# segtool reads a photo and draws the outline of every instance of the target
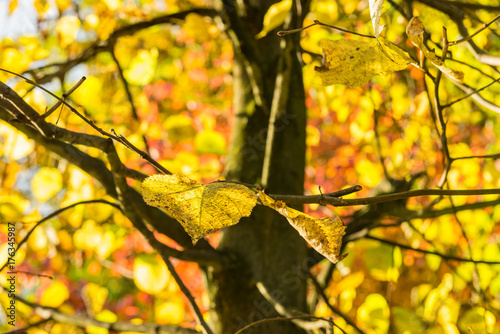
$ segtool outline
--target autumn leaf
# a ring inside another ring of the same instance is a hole
[[[276,201],[261,191],[259,191],[259,198],[262,204],[275,210],[285,217],[288,221],[313,248],[332,262],[336,263],[344,258],[347,254],[340,256],[342,242],[342,238],[345,233],[345,226],[339,217],[335,215],[333,218],[327,218],[317,219],[307,215],[297,210],[290,208],[282,201]]]
[[[55,29],[57,33],[61,47],[66,47],[74,42],[76,39],[77,34],[80,28],[81,24],[80,20],[75,16],[63,16],[58,22]]]
[[[256,37],[258,39],[265,37],[268,33],[279,26],[284,23],[287,17],[292,5],[292,0],[283,0],[270,6],[264,17],[263,22],[263,26],[262,31],[257,34]]]
[[[385,26],[379,24],[382,8],[383,8],[384,0],[369,0],[369,4],[370,14],[373,25],[375,37],[378,39],[380,34],[384,28]]]
[[[460,71],[454,70],[446,67],[440,57],[437,56],[433,50],[432,51],[428,50],[423,41],[424,30],[424,26],[418,17],[413,17],[407,25],[406,32],[411,42],[416,46],[423,52],[424,56],[428,58],[440,71],[451,79],[461,83],[463,83],[464,77],[464,73]]]
[[[157,294],[163,290],[167,285],[170,275],[166,264],[156,256],[151,254],[142,254],[134,259],[133,274],[133,281],[140,290],[150,294]]]
[[[10,15],[15,11],[18,6],[18,0],[12,0],[9,2],[8,9],[9,7],[8,15]]]
[[[240,184],[225,182],[215,182],[205,185],[200,184],[182,175],[176,174],[172,175],[154,175],[145,179],[142,185],[144,201],[149,205],[166,209],[167,213],[179,221],[195,243],[201,238],[222,228],[237,224],[241,218],[249,216],[257,201],[257,195],[250,189]]]
[[[323,63],[321,67],[314,68],[322,80],[323,85],[341,84],[351,88],[361,86],[367,82],[375,75],[379,74],[384,76],[392,72],[405,69],[412,59],[404,56],[403,53],[387,46],[387,50],[383,51],[382,47],[375,41],[346,40],[342,39],[333,41],[328,39],[321,40],[321,46],[323,50]],[[383,45],[389,45],[389,42],[387,42],[380,37]],[[386,57],[386,53],[390,55]]]

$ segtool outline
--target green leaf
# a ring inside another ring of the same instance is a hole
[[[223,135],[216,131],[212,130],[206,130],[197,134],[195,138],[195,148],[197,153],[202,154],[211,154],[222,155],[226,154],[226,148],[227,144],[225,139]]]

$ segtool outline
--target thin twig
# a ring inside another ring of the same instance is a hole
[[[491,265],[495,265],[500,264],[500,261],[493,261],[477,260],[455,257],[456,256],[447,255],[437,252],[429,251],[421,249],[411,247],[397,242],[376,237],[370,235],[366,235],[365,238],[378,241],[387,244],[399,247],[405,249],[426,254],[430,254],[435,255],[447,260],[452,260],[462,262],[479,263]]]
[[[448,46],[453,46],[470,40],[475,36],[484,30],[500,18],[500,14],[494,18],[494,19],[487,23],[483,24],[483,26],[474,33],[462,39],[450,42],[447,43]]]
[[[500,78],[497,78],[488,84],[476,90],[474,90],[471,92],[470,92],[464,96],[453,101],[447,104],[442,106],[443,108],[447,108],[475,94],[476,94],[492,85],[495,83],[500,81]]]
[[[247,325],[236,332],[233,334],[240,334],[252,327],[263,323],[279,321],[285,321],[292,322],[295,320],[305,319],[322,320],[326,321],[340,329],[332,320],[327,319],[314,316],[310,315],[303,315],[301,316],[281,317],[271,318],[267,318],[256,321]]]
[[[367,35],[347,30],[347,29],[327,24],[323,23],[318,20],[314,20],[314,23],[308,26],[301,28],[294,29],[282,31],[278,31],[277,34],[279,36],[284,36],[290,34],[299,32],[309,28],[316,25],[324,26],[330,28],[338,30],[343,32],[360,36],[370,38],[375,38],[377,37],[371,35]]]
[[[43,319],[34,323],[29,324],[26,326],[22,328],[17,329],[4,333],[5,334],[11,334],[26,333],[28,329],[36,327],[41,325],[49,321],[51,319]]]
[[[139,122],[140,121],[138,115],[135,105],[132,93],[131,94],[130,86],[126,78],[125,77],[123,70],[115,53],[115,49],[113,48],[110,52],[113,59],[117,67],[118,72],[121,80],[124,86],[125,90],[129,103],[131,107],[132,115],[135,120]],[[150,154],[150,150],[148,144],[146,136],[143,134],[142,136],[144,143],[146,151],[149,155]]]
[[[424,189],[393,193],[370,197],[354,199],[345,199],[321,195],[302,196],[296,195],[282,195],[270,194],[269,196],[276,200],[282,201],[288,204],[319,204],[321,199],[328,205],[339,206],[344,206],[365,205],[377,203],[394,201],[411,197],[426,196],[431,196],[435,195],[440,196],[462,196],[479,195],[500,194],[500,188],[493,188],[491,189],[481,189],[459,190],[435,189]]]
[[[101,203],[105,204],[110,205],[120,210],[122,209],[117,204],[104,200],[87,200],[85,201],[80,201],[59,209],[55,211],[38,221],[32,229],[26,234],[22,240],[18,243],[14,253],[15,254],[28,239],[37,227],[46,221],[54,217],[67,210],[79,205],[84,204]],[[7,262],[0,268],[0,272],[7,267],[8,263],[8,259]]]
[[[120,160],[114,146],[110,145],[109,149],[104,153],[106,153],[113,172],[113,176],[117,189],[118,197],[123,211],[126,216],[146,239],[151,246],[158,252],[164,261],[170,273],[179,287],[181,291],[187,299],[190,307],[193,312],[193,315],[197,323],[201,328],[204,334],[212,334],[212,331],[204,319],[198,306],[193,296],[176,271],[175,268],[171,262],[168,247],[156,240],[152,232],[148,229],[139,213],[134,210],[130,199],[128,195],[128,185],[125,178],[119,172],[123,165]]]
[[[345,322],[352,327],[358,332],[362,334],[366,333],[358,327],[349,317],[344,314],[338,309],[332,305],[329,301],[329,299],[326,295],[323,288],[313,274],[309,272],[309,276],[316,290],[320,295],[327,306],[331,311],[339,316],[344,319]]]
[[[86,79],[86,77],[82,75],[82,78],[69,90],[62,95],[62,100],[64,100],[70,96]],[[58,100],[55,105],[54,105],[47,111],[44,114],[40,115],[39,120],[47,118],[50,115],[62,105],[64,103],[60,100]],[[33,85],[34,87],[38,85]]]
[[[160,172],[166,174],[170,174],[172,173],[156,161],[147,153],[139,149],[127,140],[124,136],[110,133],[98,127],[93,121],[88,119],[68,103],[64,99],[59,97],[47,89],[28,78],[24,76],[11,71],[0,68],[0,70],[5,72],[19,77],[23,79],[27,82],[41,89],[58,100],[65,105],[74,113],[101,134],[114,140],[122,144],[139,155],[142,158],[147,161]],[[114,132],[113,130],[110,131]]]
[[[18,301],[32,308],[35,313],[46,320],[53,320],[60,323],[65,323],[74,325],[78,327],[85,328],[89,326],[93,326],[107,329],[111,332],[138,332],[152,334],[191,334],[200,333],[196,330],[177,326],[165,325],[161,325],[150,323],[146,323],[138,324],[130,322],[121,321],[113,322],[104,322],[91,317],[74,314],[67,314],[67,312],[62,312],[58,309],[44,306],[30,302],[17,295],[13,298]],[[4,286],[0,285],[0,288],[8,291]]]

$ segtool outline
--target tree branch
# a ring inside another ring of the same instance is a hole
[[[212,331],[204,319],[203,316],[192,295],[179,276],[170,260],[170,252],[172,249],[158,242],[147,228],[139,214],[133,209],[132,202],[128,195],[128,186],[126,180],[118,171],[122,168],[122,164],[113,145],[110,145],[106,153],[111,166],[112,171],[114,171],[113,175],[117,189],[118,196],[122,209],[125,214],[148,241],[151,246],[154,247],[161,256],[175,281],[187,299],[197,323],[200,325],[204,334],[212,334]]]
[[[388,202],[413,197],[438,195],[436,196],[462,196],[477,195],[500,194],[500,188],[494,188],[492,189],[482,189],[460,190],[432,189],[424,189],[401,192],[357,199],[345,199],[323,195],[299,196],[301,195],[282,195],[270,194],[269,196],[276,200],[282,201],[288,204],[310,204],[314,203],[319,204],[326,204],[336,206],[344,206],[365,205],[384,202]]]
[[[175,22],[175,20],[183,19],[191,13],[196,13],[200,15],[209,16],[213,17],[217,15],[217,11],[207,8],[197,8],[189,10],[183,11],[176,13],[160,16],[151,20],[140,22],[117,29],[111,34],[107,40],[101,40],[93,42],[91,45],[74,58],[66,62],[47,65],[36,69],[29,70],[26,72],[32,75],[37,83],[42,84],[49,82],[67,72],[76,66],[90,60],[98,54],[102,52],[111,52],[118,39],[121,37],[131,35],[141,30],[157,25]],[[40,72],[51,67],[57,67],[57,69],[51,73],[47,74],[39,75]]]
[[[138,332],[152,334],[190,334],[199,333],[198,331],[191,329],[178,326],[160,325],[147,323],[141,324],[136,324],[129,322],[120,321],[112,323],[100,321],[89,317],[73,314],[68,314],[60,312],[58,309],[42,306],[41,305],[29,302],[18,296],[14,298],[24,304],[29,306],[41,317],[45,319],[51,319],[58,322],[66,323],[75,325],[79,327],[85,328],[89,326],[94,326],[106,329],[113,332]],[[1,287],[5,290],[5,287]]]
[[[71,132],[47,123],[42,119],[35,125],[31,124],[26,116],[36,118],[38,113],[5,84],[0,81],[0,118],[8,122],[14,119],[25,118],[26,122],[10,122],[13,126],[38,143],[87,173],[100,182],[110,196],[114,198],[118,197],[113,179],[113,175],[102,160],[90,156],[74,146],[57,139],[47,137],[43,133],[51,133],[61,138],[69,139],[106,151],[106,147],[112,143],[107,139],[90,135]],[[168,236],[185,248],[193,248],[191,239],[178,222],[158,209],[147,205],[140,194],[132,188],[128,187],[129,196],[136,212],[140,212],[143,218],[158,231]],[[213,248],[204,239],[196,244],[196,249],[203,249],[208,252],[214,252]]]
[[[452,260],[462,262],[469,262],[478,264],[479,263],[491,265],[495,265],[500,264],[500,261],[491,261],[477,260],[462,258],[457,257],[443,254],[438,252],[429,251],[421,249],[413,248],[409,246],[393,241],[380,238],[368,235],[363,238],[365,238],[378,241],[387,244],[399,247],[405,249],[426,254],[430,254],[435,255],[447,260]]]
[[[36,222],[35,226],[31,229],[17,245],[16,250],[15,248],[14,255],[28,239],[37,227],[46,221],[54,217],[67,210],[79,205],[84,204],[101,203],[105,204],[110,205],[120,210],[122,209],[116,204],[105,200],[101,200],[89,200],[77,202],[65,207],[59,209],[53,212],[37,222]],[[0,268],[0,273],[8,265],[8,261]]]

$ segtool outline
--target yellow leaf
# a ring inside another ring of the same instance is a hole
[[[9,12],[8,12],[10,16],[13,12],[14,12],[18,5],[18,0],[11,0],[9,3]]]
[[[90,315],[94,316],[102,311],[104,305],[109,293],[107,288],[103,287],[91,282],[89,282],[83,287],[82,292],[82,296],[85,303],[87,309],[91,311]]]
[[[424,26],[418,17],[413,17],[408,24],[406,32],[410,40],[415,45],[423,52],[424,56],[428,58],[441,72],[451,79],[458,82],[463,83],[464,79],[464,73],[460,71],[454,70],[446,67],[440,57],[437,56],[433,50],[429,51],[423,42]]]
[[[81,24],[80,20],[75,16],[63,16],[58,22],[55,28],[59,41],[61,47],[63,48],[73,43],[75,40]]]
[[[185,311],[183,301],[180,297],[176,300],[158,301],[155,305],[155,322],[160,325],[173,325],[182,323],[184,321]]]
[[[62,189],[62,176],[56,168],[42,167],[36,174],[33,178],[31,182],[31,186],[33,190],[33,194],[36,199],[41,202],[45,202],[53,197]]]
[[[167,285],[170,275],[166,264],[156,256],[151,254],[142,254],[134,259],[133,278],[136,285],[140,290],[150,294],[156,294],[163,290]]]
[[[382,8],[383,8],[384,0],[369,0],[369,4],[370,14],[373,25],[375,37],[377,37],[377,39],[385,26],[379,24]]]
[[[129,68],[124,71],[124,75],[127,80],[130,84],[141,86],[147,85],[152,79],[154,75],[156,68],[158,54],[158,50],[156,48],[152,48],[149,50],[139,50],[136,56],[132,60]]]
[[[185,31],[188,36],[194,38],[196,41],[201,42],[206,41],[210,39],[210,34],[208,28],[207,22],[205,21],[203,17],[195,13],[191,13],[186,16],[185,22],[183,26],[183,30]]]
[[[14,128],[7,124],[3,123],[0,126],[0,143],[3,143],[0,146],[0,155],[6,158],[8,162],[18,160],[23,158],[27,156],[33,152],[34,148],[34,142],[30,140],[23,134]]]
[[[378,40],[380,48],[384,55],[390,59],[395,65],[404,69],[409,63],[416,67],[420,68],[418,64],[415,63],[408,53],[400,48],[396,45],[382,37],[379,37]]]
[[[179,142],[184,140],[188,140],[195,136],[196,132],[194,126],[192,118],[182,113],[180,114],[167,117],[163,123],[163,127],[167,132],[169,140],[173,142]],[[149,128],[149,123],[147,123]]]
[[[56,308],[62,305],[69,297],[69,291],[66,285],[62,282],[56,281],[49,286],[41,295],[40,303],[41,305]]]
[[[256,203],[257,196],[252,190],[240,184],[223,182],[215,182],[205,185],[200,184],[182,175],[154,175],[145,179],[142,185],[143,195],[145,202],[152,206],[164,208],[168,214],[177,219],[195,243],[201,238],[222,228],[237,224],[241,218],[249,216]]]
[[[102,227],[93,220],[90,219],[85,221],[80,229],[76,231],[73,235],[73,239],[74,245],[76,249],[89,250],[94,250],[99,248],[102,244],[102,240],[103,234]]]
[[[62,12],[71,6],[71,0],[56,0],[56,2],[59,12]]]
[[[40,18],[44,18],[45,17],[45,13],[49,10],[50,6],[50,5],[47,0],[34,0],[34,6]]]
[[[216,131],[212,130],[207,130],[197,134],[195,138],[195,148],[197,153],[204,154],[209,154],[224,155],[226,152],[226,145],[227,147],[226,141],[223,135]]]
[[[24,72],[28,69],[31,62],[29,55],[16,49],[9,47],[4,47],[0,54],[0,63],[3,68],[6,68],[13,72],[20,73]]]
[[[276,201],[261,191],[259,191],[259,198],[262,204],[275,210],[288,219],[288,221],[313,248],[332,262],[336,263],[344,258],[346,255],[340,256],[340,252],[342,243],[342,238],[345,233],[345,226],[339,217],[335,215],[333,218],[327,218],[317,219],[307,215],[297,210],[287,207],[285,203],[281,201]]]
[[[265,37],[268,33],[282,24],[283,24],[288,14],[291,9],[292,1],[290,0],[283,0],[270,6],[264,17],[263,22],[263,26],[262,31],[257,34],[256,37],[258,39]]]
[[[392,72],[402,70],[406,68],[409,62],[403,58],[395,51],[391,54],[394,59],[387,57],[382,49],[379,45],[376,40],[369,41],[346,40],[342,39],[333,41],[328,39],[321,40],[321,46],[323,50],[323,63],[321,67],[314,67],[322,81],[323,85],[341,84],[351,88],[360,86],[366,83],[376,74],[386,75]]]

